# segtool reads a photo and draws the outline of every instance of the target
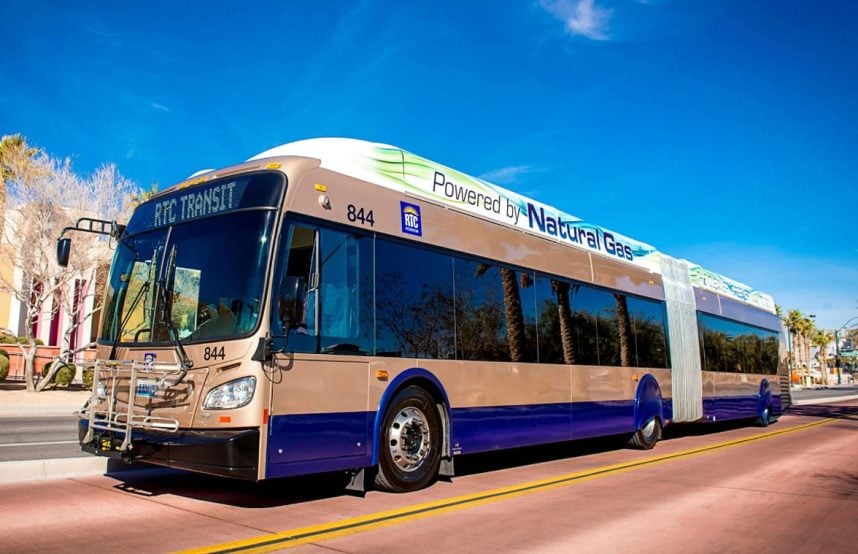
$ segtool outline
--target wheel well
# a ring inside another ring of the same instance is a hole
[[[652,417],[658,420],[660,425],[664,426],[663,409],[663,404],[660,385],[654,376],[647,374],[639,381],[635,395],[634,432],[639,429]]]
[[[441,455],[445,457],[450,457],[450,407],[445,394],[440,385],[431,378],[421,375],[416,375],[404,379],[390,388],[383,396],[377,412],[373,432],[373,441],[372,464],[374,465],[378,463],[382,421],[392,399],[402,390],[410,386],[420,387],[430,395],[438,408],[442,426],[444,439]]]
[[[428,379],[423,377],[415,377],[417,378],[410,379],[402,383],[394,389],[392,396],[393,396],[402,390],[410,386],[417,386],[423,389],[431,395],[436,404],[445,404],[444,396],[443,396],[435,383]]]

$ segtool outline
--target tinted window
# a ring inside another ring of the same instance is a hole
[[[579,309],[586,312],[596,323],[598,354],[598,364],[603,365],[619,366],[621,359],[621,350],[618,313],[623,314],[624,304],[620,303],[625,297],[620,294],[615,295],[609,292],[585,286],[582,286],[576,295],[576,301]],[[633,346],[630,341],[629,327],[626,326],[622,335],[626,356],[629,355],[630,350]]]
[[[454,262],[455,280],[456,358],[466,360],[505,361],[536,361],[534,311],[532,274],[478,261],[456,258]]]
[[[596,319],[586,306],[589,288],[583,285],[556,278],[538,275],[536,288],[538,320],[539,361],[543,363],[575,364],[598,365],[597,329]]]
[[[777,333],[734,321],[698,312],[698,322],[702,345],[702,360],[704,370],[736,373],[777,374],[777,358],[778,338]]]
[[[638,367],[665,368],[670,367],[665,328],[665,305],[661,302],[633,297],[628,297],[627,303],[633,326],[635,341],[636,364]]]
[[[389,356],[450,359],[455,357],[454,327],[453,258],[449,256],[381,239],[376,239],[376,351],[379,356]]]
[[[539,362],[546,363],[628,366],[663,368],[669,367],[665,325],[665,308],[663,303],[611,292],[575,282],[539,275],[536,287],[538,316]]]
[[[281,258],[286,260],[285,272],[281,266],[275,276],[276,289],[283,291],[275,297],[280,305],[272,324],[275,335],[289,331],[289,351],[341,354],[368,354],[373,352],[373,293],[372,270],[373,246],[371,237],[295,223],[287,229]],[[287,312],[285,291],[299,292],[295,305],[297,311],[286,330],[283,326],[282,314]]]

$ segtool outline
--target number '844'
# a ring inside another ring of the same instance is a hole
[[[354,205],[349,204],[347,208],[347,217],[350,222],[359,222],[363,225],[369,224],[370,227],[374,226],[374,215],[372,210],[366,210],[362,207],[359,208]]]
[[[205,360],[220,359],[222,360],[225,359],[225,352],[223,346],[217,347],[216,345],[211,347],[205,347],[204,351],[203,356]]]

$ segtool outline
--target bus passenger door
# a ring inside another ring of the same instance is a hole
[[[357,467],[367,463],[373,415],[369,413],[367,397],[370,355],[373,347],[373,326],[372,237],[300,223],[285,223],[274,279],[271,325],[275,351],[268,442],[268,463],[274,465],[317,461],[316,468],[320,471]]]

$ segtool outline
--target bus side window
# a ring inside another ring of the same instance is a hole
[[[297,225],[292,225],[288,230],[288,239],[284,241],[279,260],[280,267],[275,278],[275,289],[293,278],[305,283],[305,293],[303,298],[296,299],[296,303],[302,307],[291,325],[291,329],[284,329],[279,316],[280,291],[274,290],[274,307],[271,318],[272,335],[289,335],[288,350],[307,352],[316,350],[314,317],[314,286],[318,282],[316,269],[317,247],[317,230]]]
[[[361,235],[324,229],[321,234],[319,274],[320,315],[319,328],[321,352],[339,354],[369,354],[373,352],[372,285],[372,239]]]

